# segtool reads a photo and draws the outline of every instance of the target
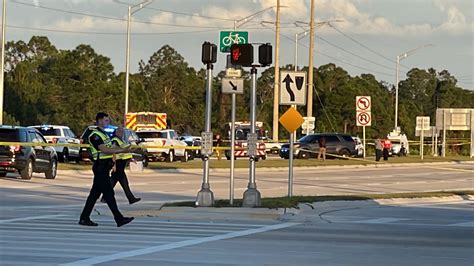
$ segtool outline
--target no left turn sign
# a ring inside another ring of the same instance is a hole
[[[371,97],[369,96],[356,96],[356,111],[371,111]]]

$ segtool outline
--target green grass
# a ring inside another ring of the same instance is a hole
[[[405,163],[436,162],[465,161],[474,161],[474,160],[464,156],[451,156],[443,158],[439,157],[425,156],[424,160],[422,160],[417,156],[411,156],[407,157],[390,157],[388,161],[375,162],[374,158],[369,157],[364,160],[357,158],[351,158],[347,160],[333,159],[327,159],[325,162],[314,159],[305,160],[299,159],[294,160],[293,167],[310,167],[338,165],[367,165],[382,164]],[[149,164],[148,169],[201,169],[203,165],[202,161],[199,159],[198,159],[184,163],[182,162],[175,162],[171,163],[165,162],[152,162]],[[256,163],[256,168],[262,168],[267,167],[271,168],[278,167],[288,167],[289,161],[281,159],[268,159],[266,160],[261,160]],[[61,170],[87,170],[91,169],[91,164],[67,164],[61,163],[58,168]],[[230,161],[224,159],[220,160],[210,160],[210,168],[230,168]],[[240,158],[235,161],[235,168],[249,168],[249,162],[248,158]]]
[[[436,197],[461,196],[474,195],[474,190],[470,190],[466,191],[446,191],[424,192],[402,193],[372,194],[350,195],[319,196],[295,196],[290,198],[286,197],[267,198],[263,198],[261,208],[277,209],[280,208],[297,208],[299,203],[308,203],[328,201],[343,201],[366,200],[386,199],[403,198],[417,198]],[[242,206],[242,200],[237,198],[231,206],[229,200],[216,200],[213,207],[238,207]],[[185,202],[166,203],[162,207],[195,207],[195,201],[187,201]]]

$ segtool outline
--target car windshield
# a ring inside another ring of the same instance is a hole
[[[166,132],[148,132],[144,131],[146,132],[136,132],[139,137],[142,138],[146,139],[153,138],[166,138]]]
[[[12,129],[0,129],[0,141],[19,141],[19,138],[18,133],[16,130]]]
[[[298,142],[303,143],[308,143],[312,142],[312,141],[314,137],[313,135],[307,135],[298,140]]]
[[[42,136],[61,136],[61,133],[60,129],[56,129],[52,127],[34,127],[44,135]]]

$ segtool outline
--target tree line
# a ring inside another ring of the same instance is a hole
[[[109,58],[99,54],[89,45],[81,44],[72,50],[58,50],[45,36],[33,36],[28,43],[21,41],[11,41],[6,44],[5,55],[4,124],[29,125],[45,123],[67,125],[80,134],[85,127],[92,124],[97,111],[107,111],[116,124],[123,124],[124,114],[124,93],[125,73],[116,74]],[[197,135],[204,129],[205,89],[205,69],[193,69],[181,55],[169,45],[165,45],[149,57],[148,62],[140,61],[138,72],[130,75],[129,98],[129,112],[148,111],[167,113],[173,128],[179,132]],[[331,63],[314,69],[313,106],[317,132],[345,132],[355,135],[361,135],[361,129],[355,124],[355,96],[367,95],[372,97],[372,126],[366,129],[368,137],[383,136],[393,129],[395,94],[393,85],[377,80],[371,73],[353,77],[341,67]],[[415,116],[430,116],[434,124],[436,108],[474,108],[474,92],[458,87],[456,78],[446,70],[412,68],[407,74],[407,78],[399,82],[399,125],[410,138],[414,138]],[[263,70],[257,81],[257,121],[263,121],[266,129],[271,132],[273,111],[274,67]],[[214,132],[224,134],[225,126],[230,120],[231,96],[221,93],[220,81],[226,73],[222,70],[213,79],[212,127]],[[245,82],[245,93],[237,98],[237,121],[249,120],[249,100],[250,72],[242,71]],[[293,70],[293,65],[285,65],[280,70]],[[299,113],[306,114],[306,107],[298,107]],[[284,129],[280,125],[280,136],[286,137]],[[279,107],[280,115],[289,107]]]

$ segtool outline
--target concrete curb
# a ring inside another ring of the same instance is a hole
[[[303,166],[293,168],[296,170],[329,169],[346,168],[378,168],[401,167],[419,166],[434,165],[452,165],[467,164],[469,165],[474,164],[474,161],[451,161],[447,162],[434,162],[412,163],[390,163],[372,164],[364,165],[360,164],[348,165],[332,165],[310,166]],[[150,169],[146,168],[141,172],[131,172],[127,171],[127,173],[140,175],[140,174],[163,173],[194,173],[197,171],[202,171],[201,168],[190,168],[183,169],[179,168],[175,169]],[[58,170],[58,172],[72,172],[80,174],[92,174],[92,170]],[[257,171],[262,170],[270,171],[273,170],[279,171],[289,169],[286,167],[264,167],[262,168],[257,168]],[[210,173],[217,172],[215,173],[225,172],[229,172],[230,168],[211,168]],[[235,172],[242,171],[248,171],[248,168],[235,168]]]

